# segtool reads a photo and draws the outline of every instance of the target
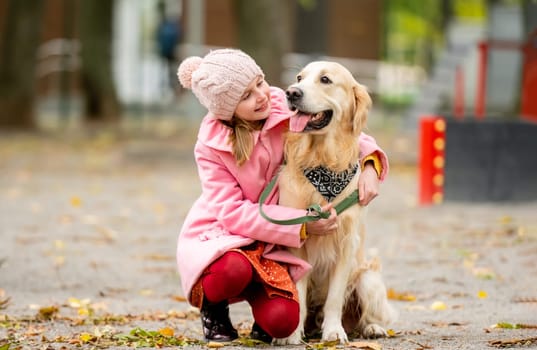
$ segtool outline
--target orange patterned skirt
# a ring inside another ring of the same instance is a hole
[[[248,259],[254,268],[254,282],[258,282],[262,284],[268,296],[273,297],[279,296],[294,300],[298,303],[298,293],[296,287],[289,274],[286,266],[273,260],[267,259],[262,256],[265,248],[265,244],[261,242],[257,242],[247,246],[232,250],[240,253]],[[203,302],[204,294],[201,281],[203,276],[209,272],[207,268],[194,286],[190,296],[190,301],[192,305],[200,308]],[[231,303],[238,302],[246,299],[247,295],[240,295],[229,302]]]

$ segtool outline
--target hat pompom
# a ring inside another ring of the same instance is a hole
[[[196,56],[192,56],[184,60],[180,65],[178,69],[177,74],[179,81],[184,88],[190,89],[192,85],[192,73],[198,69],[203,60],[201,57]]]

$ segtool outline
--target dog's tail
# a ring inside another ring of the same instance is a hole
[[[347,291],[347,296],[343,319],[343,325],[348,334],[358,335],[363,333],[364,329],[369,325],[374,324],[385,327],[397,319],[397,312],[388,301],[386,288],[380,273],[380,265],[378,261],[374,261],[356,273]]]
[[[360,280],[358,284],[357,292],[360,303],[361,314],[359,327],[362,329],[369,324],[373,323],[385,326],[396,320],[397,316],[397,312],[388,301],[387,293],[385,285],[379,272],[372,270],[367,270],[361,274]]]

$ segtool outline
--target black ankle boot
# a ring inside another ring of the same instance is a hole
[[[205,299],[200,312],[204,335],[207,341],[226,342],[231,341],[238,338],[238,333],[233,327],[229,315],[229,310],[227,300],[216,304],[207,302]]]
[[[254,322],[250,335],[250,338],[253,339],[262,341],[268,344],[271,344],[273,338],[261,328],[258,324]]]

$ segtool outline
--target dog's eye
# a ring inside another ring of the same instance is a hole
[[[297,82],[299,82],[303,79],[302,78],[299,74],[296,78]]]
[[[322,76],[320,79],[321,83],[325,84],[329,84],[333,82],[326,76]]]

